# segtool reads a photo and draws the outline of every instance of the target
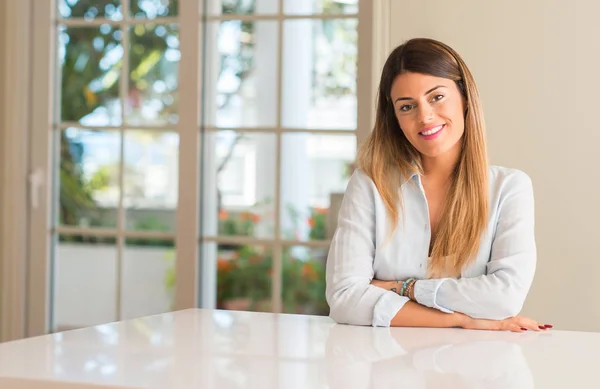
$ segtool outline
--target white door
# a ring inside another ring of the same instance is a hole
[[[32,198],[30,217],[31,269],[38,269],[30,274],[29,335],[98,324],[192,307],[206,307],[283,312],[328,314],[324,298],[324,262],[335,221],[335,209],[345,188],[356,152],[357,139],[367,134],[370,114],[370,75],[357,81],[358,65],[371,69],[369,42],[359,50],[359,30],[370,36],[370,18],[357,22],[370,2],[323,0],[194,1],[190,0],[43,0],[34,10],[34,112],[49,113],[34,116],[31,144]],[[365,125],[357,132],[359,119]]]

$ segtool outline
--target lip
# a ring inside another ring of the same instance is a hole
[[[443,126],[446,124],[435,124],[437,125],[433,125],[428,127],[423,128],[420,132],[421,134],[421,132],[425,132],[437,127]]]
[[[431,135],[423,135],[421,132],[424,132],[440,126],[440,125],[429,126],[429,127],[423,129],[419,132],[419,136],[426,140],[432,140],[436,138],[442,134],[445,129],[446,125],[442,123],[442,128],[437,132]]]

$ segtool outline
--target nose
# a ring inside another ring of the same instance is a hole
[[[418,116],[420,123],[426,124],[427,123],[431,122],[433,119],[433,111],[432,107],[428,104],[420,104],[418,108]]]

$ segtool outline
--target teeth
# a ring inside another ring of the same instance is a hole
[[[427,131],[421,132],[421,134],[427,136],[432,135],[436,133],[442,129],[443,125],[441,125],[439,126]]]

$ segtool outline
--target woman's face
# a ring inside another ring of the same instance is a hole
[[[424,156],[432,158],[439,157],[460,146],[460,140],[464,132],[465,101],[455,82],[451,80],[424,74],[407,72],[400,75],[394,80],[391,90],[391,97],[394,105],[395,113],[399,125],[409,142]]]

